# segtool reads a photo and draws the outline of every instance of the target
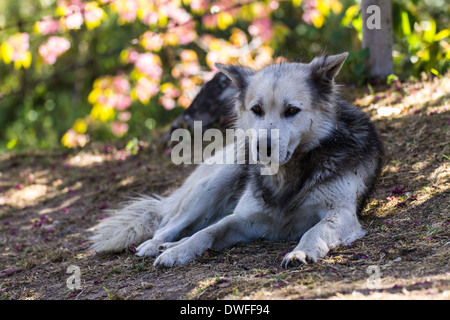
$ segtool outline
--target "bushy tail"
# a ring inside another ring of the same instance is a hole
[[[90,239],[93,243],[90,249],[99,252],[116,252],[121,251],[134,245],[138,245],[144,241],[152,238],[161,220],[161,202],[162,198],[155,196],[144,196],[134,199],[126,206],[121,209],[111,211],[111,216],[105,219],[92,229],[95,233]]]

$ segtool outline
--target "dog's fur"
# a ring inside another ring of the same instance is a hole
[[[240,242],[246,242],[261,238],[272,240],[300,240],[294,250],[286,255],[282,262],[284,268],[324,257],[332,247],[352,242],[366,234],[356,217],[364,206],[381,168],[382,146],[374,127],[363,113],[338,96],[334,80],[348,54],[318,57],[309,63],[283,63],[267,66],[257,71],[236,65],[217,65],[218,69],[230,78],[237,92],[235,101],[236,129],[279,129],[279,139],[271,142],[278,150],[279,171],[272,175],[260,175],[261,164],[200,164],[182,186],[167,197],[146,197],[137,199],[99,224],[95,229],[92,249],[98,252],[119,251],[139,242],[136,254],[143,257],[157,257],[153,265],[164,267],[184,264],[202,254],[208,249],[220,250]],[[258,144],[258,137],[252,137],[249,143],[251,148]],[[223,153],[230,152],[228,146],[213,157],[223,157]],[[287,115],[287,108],[299,109],[297,114]],[[259,105],[261,113],[257,114],[251,108]]]

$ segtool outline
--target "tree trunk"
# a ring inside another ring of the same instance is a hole
[[[392,14],[392,0],[361,0],[361,10],[363,26],[362,35],[363,33],[362,46],[364,48],[369,48],[369,56],[368,65],[372,77],[384,80],[389,75],[393,73],[393,60],[392,53],[393,37]]]

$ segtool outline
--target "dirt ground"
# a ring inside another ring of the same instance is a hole
[[[376,191],[364,211],[361,221],[368,232],[366,236],[350,245],[336,248],[316,263],[285,270],[280,267],[282,257],[296,246],[295,242],[271,242],[261,241],[238,245],[220,252],[208,251],[205,255],[186,265],[167,269],[157,269],[152,266],[154,259],[136,258],[131,249],[120,254],[95,255],[88,251],[90,228],[108,215],[108,209],[118,208],[128,197],[152,192],[166,194],[179,187],[194,167],[173,165],[168,154],[151,143],[144,143],[134,156],[122,146],[92,145],[85,150],[24,152],[0,156],[0,299],[276,299],[450,299],[450,76],[417,82],[397,83],[375,88],[372,93],[350,87],[344,92],[349,99],[369,114],[380,131],[386,150],[385,166]],[[67,280],[75,274],[67,273],[69,266],[79,267],[81,289],[69,290]]]

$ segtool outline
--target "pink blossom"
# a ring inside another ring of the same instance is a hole
[[[131,117],[131,113],[127,111],[123,112],[120,112],[118,115],[118,119],[123,122],[127,122]]]
[[[191,22],[174,28],[173,31],[176,35],[178,40],[178,44],[183,45],[189,44],[190,43],[196,39],[197,35],[196,31],[195,30],[195,26],[193,21],[191,21]]]
[[[51,36],[47,41],[39,47],[39,53],[43,59],[45,63],[51,65],[55,63],[58,57],[70,48],[70,42],[66,39],[62,37]]]
[[[159,51],[163,45],[164,41],[160,34],[152,32],[153,31],[146,31],[141,37],[141,44],[146,50],[151,51]]]
[[[269,7],[271,10],[275,10],[278,9],[279,5],[278,1],[274,1],[276,0],[272,1],[269,3]]]
[[[181,80],[180,78],[180,82],[182,90],[185,91],[190,90],[196,87],[196,85],[194,81],[190,78],[184,77]]]
[[[60,24],[59,20],[54,20],[50,18],[52,17],[45,17],[44,19],[35,23],[35,27],[38,32],[45,35],[57,32],[60,28]]]
[[[198,57],[194,50],[183,50],[180,54],[181,62],[175,66],[172,70],[172,75],[176,78],[184,77],[188,77],[192,75],[196,75],[200,73],[201,69],[200,65],[198,61]]]
[[[59,1],[58,6],[63,8],[64,16],[61,20],[65,27],[69,29],[79,29],[83,23],[84,19],[82,13],[83,9],[83,3],[80,1],[72,1],[68,3],[64,1]]]
[[[307,0],[303,6],[304,14],[303,12],[302,19],[308,24],[314,24],[314,20],[321,16],[322,15],[318,9],[317,6],[319,1],[315,0]]]
[[[142,13],[140,17],[140,19],[144,24],[149,25],[153,25],[157,24],[158,20],[159,20],[159,16],[158,12],[149,7],[144,7],[146,8],[140,8],[142,9]]]
[[[217,26],[218,20],[217,15],[206,15],[202,17],[202,24],[208,28],[213,28]]]
[[[69,129],[64,135],[62,139],[62,142],[64,146],[72,147],[76,147],[78,146],[82,147],[86,145],[89,141],[90,139],[89,135],[80,134],[76,133],[74,129]]]
[[[170,84],[164,84],[161,89],[165,97],[172,98],[174,98],[179,97],[179,96],[181,93],[179,89],[174,86]]]
[[[136,51],[131,49],[126,51],[126,55],[125,59],[126,63],[135,63],[139,57],[140,54]]]
[[[113,87],[117,93],[123,93],[127,92],[130,88],[130,85],[127,79],[123,75],[119,75],[115,77],[114,77],[112,82],[113,86]]]
[[[191,0],[190,3],[190,7],[192,11],[197,12],[202,12],[209,8],[208,7],[210,2],[209,0]]]
[[[262,18],[260,19],[256,19],[256,20],[252,22],[248,29],[249,33],[254,37],[260,37],[263,41],[264,42],[269,42],[273,36],[273,32],[271,19],[267,18]]]
[[[96,2],[90,2],[86,4],[86,5],[84,13],[84,17],[88,25],[91,24],[97,24],[102,18],[104,14],[104,11],[100,8]]]
[[[186,23],[191,19],[191,15],[182,8],[174,5],[175,4],[171,4],[167,9],[167,16],[173,20],[176,24],[182,24]]]
[[[89,96],[88,100],[90,103],[95,105],[97,103],[110,108],[114,108],[118,110],[124,110],[129,108],[132,103],[132,99],[130,96],[130,84],[128,80],[124,74],[120,73],[116,76],[105,76],[99,79],[94,82],[94,89]]]
[[[175,101],[171,98],[167,96],[164,96],[160,98],[160,101],[163,106],[166,110],[170,110],[174,108],[176,104],[175,105]]]
[[[10,58],[13,61],[20,61],[25,59],[25,57],[24,57],[28,51],[29,47],[29,34],[27,33],[19,33],[12,36],[8,39],[6,43],[12,47],[12,50]]]
[[[137,82],[135,90],[136,90],[136,94],[139,100],[144,103],[147,103],[149,99],[155,95],[159,92],[160,86],[156,83],[145,77],[141,77]]]
[[[123,94],[117,94],[113,97],[115,98],[115,103],[113,103],[116,109],[119,110],[124,110],[130,107],[132,100],[130,96]]]
[[[132,22],[136,19],[137,15],[137,12],[139,8],[139,1],[137,0],[117,0],[113,3],[113,7],[123,21],[128,22]]]
[[[135,64],[137,70],[152,80],[159,81],[162,75],[162,71],[160,58],[156,55],[152,53],[148,52],[143,54],[140,54]]]
[[[125,123],[117,122],[113,122],[111,125],[111,129],[114,134],[118,136],[121,136],[125,134],[128,130],[128,125]],[[101,208],[100,210],[102,210]]]

